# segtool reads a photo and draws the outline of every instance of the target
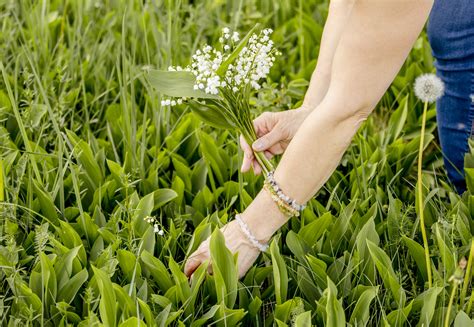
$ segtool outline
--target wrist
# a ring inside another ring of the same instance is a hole
[[[262,190],[248,208],[241,213],[241,218],[248,226],[251,232],[255,237],[258,240],[263,243],[267,243],[278,229],[286,223],[288,219],[279,209],[277,205],[266,191],[262,189]]]

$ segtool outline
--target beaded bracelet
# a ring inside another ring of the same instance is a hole
[[[285,216],[289,218],[295,216],[299,216],[300,213],[280,198],[271,186],[266,180],[264,184],[264,189],[268,191],[273,201],[277,204],[279,209]]]
[[[283,192],[276,181],[274,177],[274,171],[269,171],[267,174],[267,179],[266,179],[273,189],[279,198],[290,206],[295,210],[299,212],[305,209],[306,205],[302,205],[297,203],[296,201],[285,194]]]
[[[253,235],[248,226],[241,218],[239,214],[238,213],[235,217],[235,218],[244,234],[245,234],[247,238],[253,246],[263,252],[267,250],[268,248],[268,244],[263,244],[257,240],[255,236]]]

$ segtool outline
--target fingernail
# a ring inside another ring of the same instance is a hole
[[[245,154],[246,158],[251,159],[252,159],[252,153],[248,153],[248,152]]]
[[[256,150],[262,150],[264,147],[264,141],[262,140],[259,140],[255,141],[252,145],[252,147]]]

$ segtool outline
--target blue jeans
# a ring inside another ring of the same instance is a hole
[[[474,0],[436,0],[430,15],[428,26],[428,36],[432,49],[438,76],[442,79],[445,85],[445,94],[437,101],[437,120],[438,130],[444,161],[448,176],[458,192],[462,194],[466,189],[466,184],[464,176],[464,154],[469,151],[468,140],[472,131],[474,112]]]

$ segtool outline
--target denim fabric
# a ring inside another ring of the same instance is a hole
[[[468,140],[471,134],[474,114],[474,0],[436,0],[431,13],[427,30],[438,75],[443,81],[445,85],[445,95],[437,101],[437,118],[438,132],[446,169],[449,178],[459,193],[465,192],[466,186],[464,175],[464,154],[469,151]]]

